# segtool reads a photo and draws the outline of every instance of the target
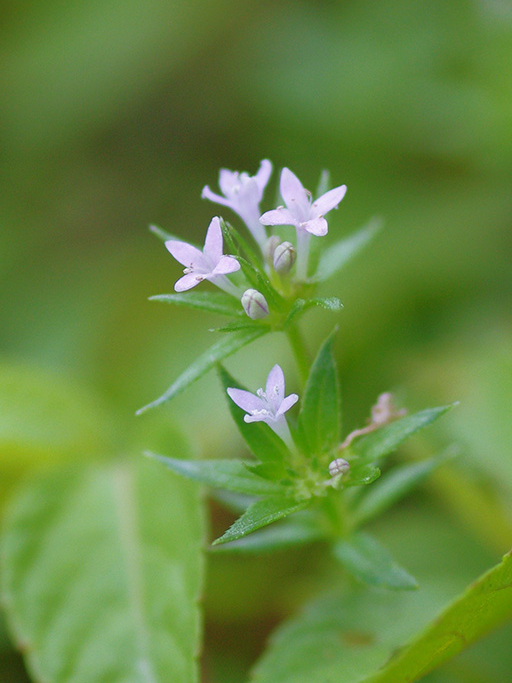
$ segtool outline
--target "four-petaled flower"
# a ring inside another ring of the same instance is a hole
[[[219,217],[214,217],[211,221],[206,236],[203,251],[193,246],[178,240],[169,240],[165,242],[165,246],[174,258],[185,267],[184,274],[175,284],[175,291],[180,292],[188,290],[195,286],[205,279],[209,280],[229,293],[239,296],[239,292],[225,276],[240,269],[240,264],[234,257],[222,254],[223,246],[222,232]]]
[[[211,191],[208,185],[203,188],[201,196],[219,204],[229,207],[243,219],[259,246],[263,249],[266,239],[265,230],[259,220],[260,212],[259,205],[272,171],[272,163],[268,160],[263,160],[258,171],[254,177],[245,172],[240,173],[221,168],[219,176],[219,186],[224,196],[219,195]]]
[[[324,216],[341,202],[346,192],[346,186],[343,185],[330,190],[312,202],[312,197],[292,171],[287,168],[283,168],[280,181],[280,191],[286,207],[282,206],[263,214],[260,219],[261,224],[273,226],[280,225],[294,225],[298,230],[303,230],[317,236],[325,236],[328,231],[328,225]]]
[[[283,372],[280,366],[276,364],[271,370],[267,378],[265,391],[261,388],[254,394],[248,391],[235,388],[228,388],[227,393],[234,403],[245,411],[244,421],[248,423],[262,421],[269,425],[288,445],[292,446],[291,437],[284,413],[290,409],[298,400],[298,394],[291,394],[285,398],[285,381]]]

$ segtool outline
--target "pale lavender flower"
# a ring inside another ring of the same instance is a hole
[[[216,203],[229,207],[243,219],[262,251],[266,241],[266,232],[259,220],[260,212],[259,205],[272,171],[272,163],[266,159],[261,162],[260,168],[254,177],[245,172],[240,173],[221,168],[219,176],[219,186],[224,196],[219,195],[211,191],[208,185],[202,189],[202,198],[206,198]]]
[[[327,213],[338,205],[343,198],[347,189],[345,185],[332,189],[322,195],[312,202],[312,197],[292,171],[287,168],[283,168],[280,181],[280,191],[286,205],[265,213],[259,218],[262,224],[271,226],[282,225],[292,225],[296,227],[297,235],[297,261],[296,274],[298,279],[306,280],[309,254],[309,245],[310,235],[323,236],[328,233],[328,224],[324,217]]]
[[[341,202],[348,188],[344,185],[331,189],[313,202],[312,197],[292,171],[287,168],[282,169],[280,184],[280,191],[286,205],[265,213],[260,217],[260,222],[265,225],[293,225],[299,230],[304,230],[316,236],[325,236],[328,231],[328,225],[324,216]]]
[[[283,372],[280,366],[276,364],[271,370],[267,378],[265,392],[262,388],[257,390],[256,394],[236,388],[228,388],[227,393],[236,405],[246,411],[244,421],[248,423],[259,421],[265,422],[275,432],[293,449],[293,445],[288,425],[284,415],[298,400],[298,395],[294,394],[285,397],[285,381]]]
[[[174,258],[185,267],[184,274],[175,284],[175,291],[182,292],[190,289],[206,279],[211,281],[218,286],[233,295],[240,296],[238,289],[227,279],[226,275],[239,270],[241,265],[234,257],[222,254],[223,248],[223,238],[219,217],[214,217],[211,221],[206,236],[203,251],[184,242],[176,240],[169,240],[165,242],[165,246]]]

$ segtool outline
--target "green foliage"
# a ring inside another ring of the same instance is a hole
[[[186,683],[198,680],[197,655],[200,639],[200,618],[197,602],[202,583],[201,547],[203,534],[200,500],[196,488],[170,476],[163,476],[154,462],[140,461],[101,468],[77,468],[27,483],[13,500],[8,511],[1,548],[3,597],[14,636],[26,653],[28,665],[36,680],[89,682],[94,680],[125,681],[182,681]]]
[[[332,349],[336,329],[322,345],[313,364],[306,384],[299,417],[299,426],[308,446],[307,453],[319,456],[333,450],[339,444],[341,427],[341,403],[338,377]]]
[[[352,575],[368,585],[398,590],[410,590],[418,587],[416,580],[393,560],[387,551],[369,534],[358,532],[347,538],[336,542],[333,547],[333,554]]]
[[[222,315],[233,316],[240,316],[244,315],[243,309],[237,300],[227,294],[220,292],[187,292],[185,293],[179,293],[156,295],[150,297],[150,300],[160,301],[168,303]]]

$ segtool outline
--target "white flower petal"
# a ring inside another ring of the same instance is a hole
[[[179,240],[169,240],[165,242],[165,247],[178,262],[187,267],[198,266],[204,265],[204,257],[202,252],[195,247]]]
[[[200,283],[205,277],[196,273],[188,273],[182,277],[175,283],[174,288],[176,292],[181,292],[186,291],[192,288]]]
[[[287,168],[283,168],[281,175],[280,186],[280,190],[287,207],[294,216],[299,220],[305,220],[309,213],[309,198],[307,193],[301,182],[294,173]]]
[[[294,215],[285,207],[279,207],[279,208],[265,212],[259,219],[261,224],[270,226],[283,225],[297,225],[298,222]]]
[[[328,231],[328,224],[324,217],[318,217],[317,218],[307,221],[301,224],[301,228],[314,235],[319,236],[325,236]]]
[[[338,205],[345,195],[347,189],[345,184],[327,192],[312,203],[311,210],[311,217],[312,219],[323,216]]]
[[[203,253],[207,261],[211,263],[214,269],[222,257],[223,239],[220,223],[220,219],[217,217],[213,217],[210,223],[207,231]]]

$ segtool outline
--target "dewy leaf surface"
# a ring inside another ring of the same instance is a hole
[[[192,363],[174,382],[162,396],[137,411],[138,415],[163,403],[172,399],[191,384],[205,374],[220,361],[242,348],[267,332],[269,328],[259,328],[240,330],[231,334],[223,336]]]
[[[202,551],[203,523],[197,487],[162,470],[157,464],[143,460],[139,463],[92,469],[78,468],[71,473],[52,475],[26,485],[12,502],[6,521],[2,543],[2,593],[14,638],[24,652],[34,680],[55,683],[90,683],[95,680],[116,683],[190,683],[198,680],[197,661],[201,630],[197,602],[202,583]]]

